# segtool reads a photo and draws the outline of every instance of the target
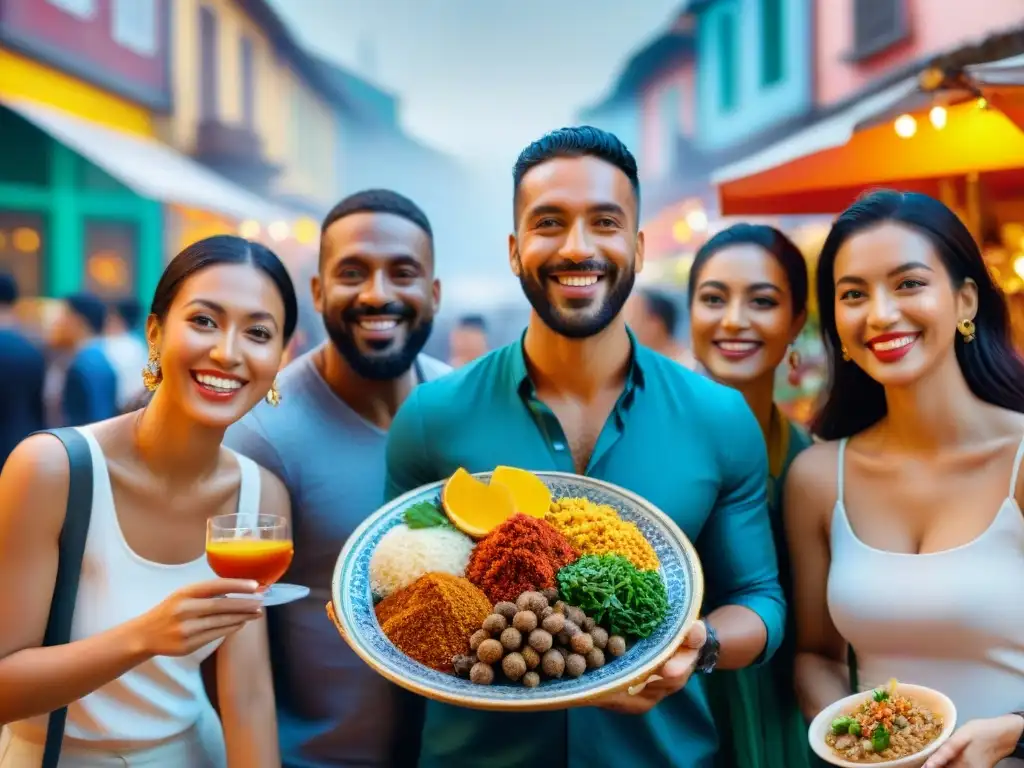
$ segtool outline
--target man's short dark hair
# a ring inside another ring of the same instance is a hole
[[[674,336],[678,322],[678,309],[674,301],[667,295],[659,291],[651,289],[642,289],[640,293],[648,311],[658,319],[670,336]]]
[[[518,193],[523,177],[536,166],[553,159],[591,156],[612,164],[627,176],[636,196],[638,209],[640,201],[640,187],[636,160],[624,143],[616,135],[592,126],[564,127],[551,132],[522,149],[513,169],[514,191],[514,207],[518,219]]]
[[[457,328],[465,328],[476,329],[486,333],[487,327],[485,319],[482,315],[476,314],[471,314],[460,317],[457,323]]]
[[[410,199],[394,191],[385,189],[368,189],[353,194],[343,199],[330,210],[322,222],[321,235],[335,222],[350,215],[361,213],[370,213],[391,214],[405,219],[417,226],[426,233],[432,250],[433,246],[433,232],[428,218],[424,211]],[[321,244],[320,259],[322,264],[324,253]]]
[[[142,307],[139,301],[131,297],[125,297],[114,302],[113,308],[128,328],[136,328],[142,319]]]
[[[16,303],[19,297],[19,291],[17,283],[13,276],[7,273],[0,273],[0,306],[10,306]]]
[[[98,334],[103,331],[107,316],[107,305],[93,294],[83,292],[68,296],[65,300],[69,308],[77,315],[84,319],[94,334]]]

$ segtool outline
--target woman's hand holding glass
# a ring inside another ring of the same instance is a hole
[[[262,603],[258,594],[259,584],[255,581],[243,579],[214,579],[187,586],[177,591],[137,620],[140,639],[146,656],[185,656],[214,641],[233,634],[250,621],[262,616]],[[239,597],[226,597],[229,593]]]

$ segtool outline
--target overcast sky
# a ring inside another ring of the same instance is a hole
[[[402,96],[404,121],[409,131],[438,147],[453,152],[479,168],[509,169],[520,148],[545,131],[573,122],[577,109],[603,96],[630,52],[659,31],[682,4],[681,0],[271,0],[279,12],[310,49],[362,71],[364,61],[375,58],[374,79]]]
[[[520,149],[545,132],[575,122],[578,110],[605,95],[631,52],[665,28],[683,0],[269,0],[307,49],[347,66],[400,96],[402,124],[410,134],[454,156],[474,173],[471,199],[453,206],[445,196],[453,190],[439,188],[433,199],[417,201],[428,210],[434,225],[447,311],[522,301],[521,289],[508,268],[507,238],[511,221],[510,171]]]

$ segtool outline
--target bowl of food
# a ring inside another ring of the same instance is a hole
[[[956,709],[949,697],[933,689],[892,680],[886,686],[846,697],[826,708],[815,717],[810,726],[808,736],[811,747],[818,756],[832,765],[853,768],[866,765],[881,765],[887,768],[919,768],[952,734],[956,726]]]
[[[460,469],[447,479],[414,490],[390,502],[368,518],[349,538],[336,563],[328,612],[344,639],[365,662],[395,684],[431,699],[479,710],[540,711],[574,706],[612,692],[637,689],[673,654],[698,616],[703,596],[703,576],[697,554],[688,538],[666,514],[639,496],[612,484],[572,474],[499,467],[492,472],[472,474]]]

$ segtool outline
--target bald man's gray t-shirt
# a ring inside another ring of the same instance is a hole
[[[308,598],[268,610],[283,768],[320,768],[326,766],[389,766],[397,733],[398,689],[370,669],[341,638],[325,613],[335,561],[347,539],[364,519],[381,506],[384,494],[386,433],[359,416],[330,389],[314,363],[315,350],[293,361],[279,376],[280,405],[276,408],[262,402],[227,432],[224,444],[246,455],[281,478],[291,495],[295,552],[293,563],[281,582],[304,585],[311,589]],[[425,380],[437,379],[451,369],[439,361],[421,354],[416,365]]]

